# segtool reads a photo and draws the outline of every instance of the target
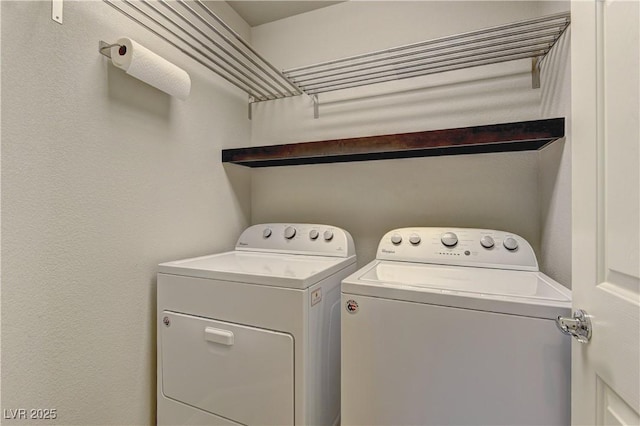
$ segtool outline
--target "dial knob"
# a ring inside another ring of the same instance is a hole
[[[453,247],[457,245],[458,241],[457,235],[455,233],[451,232],[445,232],[441,237],[441,243],[448,247]]]
[[[291,239],[295,236],[297,231],[296,228],[292,227],[293,226],[288,226],[286,229],[285,227],[284,236],[287,239]]]
[[[417,245],[421,242],[421,238],[419,235],[414,233],[410,235],[409,240],[412,245]]]
[[[333,231],[331,230],[326,230],[323,235],[325,241],[330,241],[333,239],[334,235]]]
[[[272,230],[269,228],[265,228],[263,231],[263,238],[269,238],[272,234]]]
[[[508,237],[504,239],[503,243],[504,247],[511,251],[513,251],[517,249],[518,247],[518,243],[516,239],[512,237]]]
[[[493,247],[494,247],[495,242],[491,236],[486,235],[481,238],[480,242],[483,247],[489,249]]]
[[[401,243],[402,241],[402,237],[401,235],[396,233],[391,236],[391,242],[395,245],[397,245]]]
[[[309,236],[311,240],[316,240],[318,238],[319,234],[319,232],[317,230],[313,229],[309,232]]]

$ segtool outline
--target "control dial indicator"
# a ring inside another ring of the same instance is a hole
[[[313,229],[309,232],[309,238],[312,240],[316,240],[318,238],[319,234],[319,232],[317,230]]]
[[[420,244],[421,240],[421,237],[417,234],[413,233],[415,234],[411,234],[409,238],[409,242],[413,245],[417,245]]]
[[[513,251],[517,249],[518,247],[518,243],[516,239],[512,237],[508,237],[504,239],[503,243],[504,247],[511,251]]]
[[[495,242],[493,238],[490,236],[486,235],[481,237],[480,242],[483,247],[487,249],[493,248],[495,244]]]
[[[326,230],[323,235],[325,241],[330,241],[333,239],[334,235],[333,231],[331,230]]]
[[[269,228],[265,228],[262,234],[265,239],[270,237],[272,234],[272,230]]]
[[[402,237],[400,234],[396,233],[391,236],[391,242],[395,245],[397,245],[401,243],[402,241]]]
[[[296,235],[297,231],[295,227],[289,226],[287,228],[286,226],[284,233],[284,237],[287,239],[291,239]]]
[[[441,243],[447,247],[454,247],[456,246],[458,242],[458,238],[456,234],[452,232],[447,232],[441,235]]]

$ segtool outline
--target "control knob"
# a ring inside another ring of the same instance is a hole
[[[297,231],[295,227],[289,226],[286,229],[285,227],[284,236],[287,239],[291,239],[295,236]]]
[[[318,238],[319,234],[319,232],[317,230],[313,229],[309,232],[309,236],[311,240],[316,240]]]
[[[272,230],[269,228],[265,228],[263,231],[263,238],[269,238],[272,234]]]
[[[402,237],[400,234],[396,233],[391,236],[391,242],[395,245],[397,245],[401,243],[402,241]]]
[[[326,230],[323,235],[325,241],[330,241],[333,239],[334,235],[333,231],[331,230]]]
[[[417,234],[413,233],[415,234],[411,234],[409,238],[409,242],[413,245],[418,245],[421,241],[421,237]]]
[[[457,245],[458,241],[457,235],[455,233],[451,232],[446,232],[441,236],[441,240],[442,244],[448,247],[453,247]]]
[[[513,251],[517,249],[518,247],[518,243],[516,239],[512,237],[508,237],[504,239],[503,243],[504,247],[511,251]]]
[[[487,235],[486,235],[482,237],[481,238],[480,242],[483,247],[488,249],[493,248],[495,243],[492,237]]]

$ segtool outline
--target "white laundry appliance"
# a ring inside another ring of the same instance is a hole
[[[213,425],[330,425],[339,423],[340,407],[340,281],[356,269],[354,245],[349,233],[339,228],[325,225],[275,223],[251,226],[241,234],[233,251],[159,265],[157,311],[157,424],[186,425],[200,424]]]
[[[570,341],[555,328],[556,316],[570,316],[571,292],[539,271],[535,254],[529,243],[517,235],[499,231],[479,229],[405,228],[388,232],[380,241],[376,259],[344,280],[342,286],[342,425],[570,425]]]

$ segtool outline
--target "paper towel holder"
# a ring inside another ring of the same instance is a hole
[[[101,40],[99,42],[99,53],[111,59],[111,48],[116,46],[120,47],[121,51],[123,49],[125,50],[119,54],[124,55],[126,52],[126,46],[121,45],[117,43],[113,44],[109,44]]]

